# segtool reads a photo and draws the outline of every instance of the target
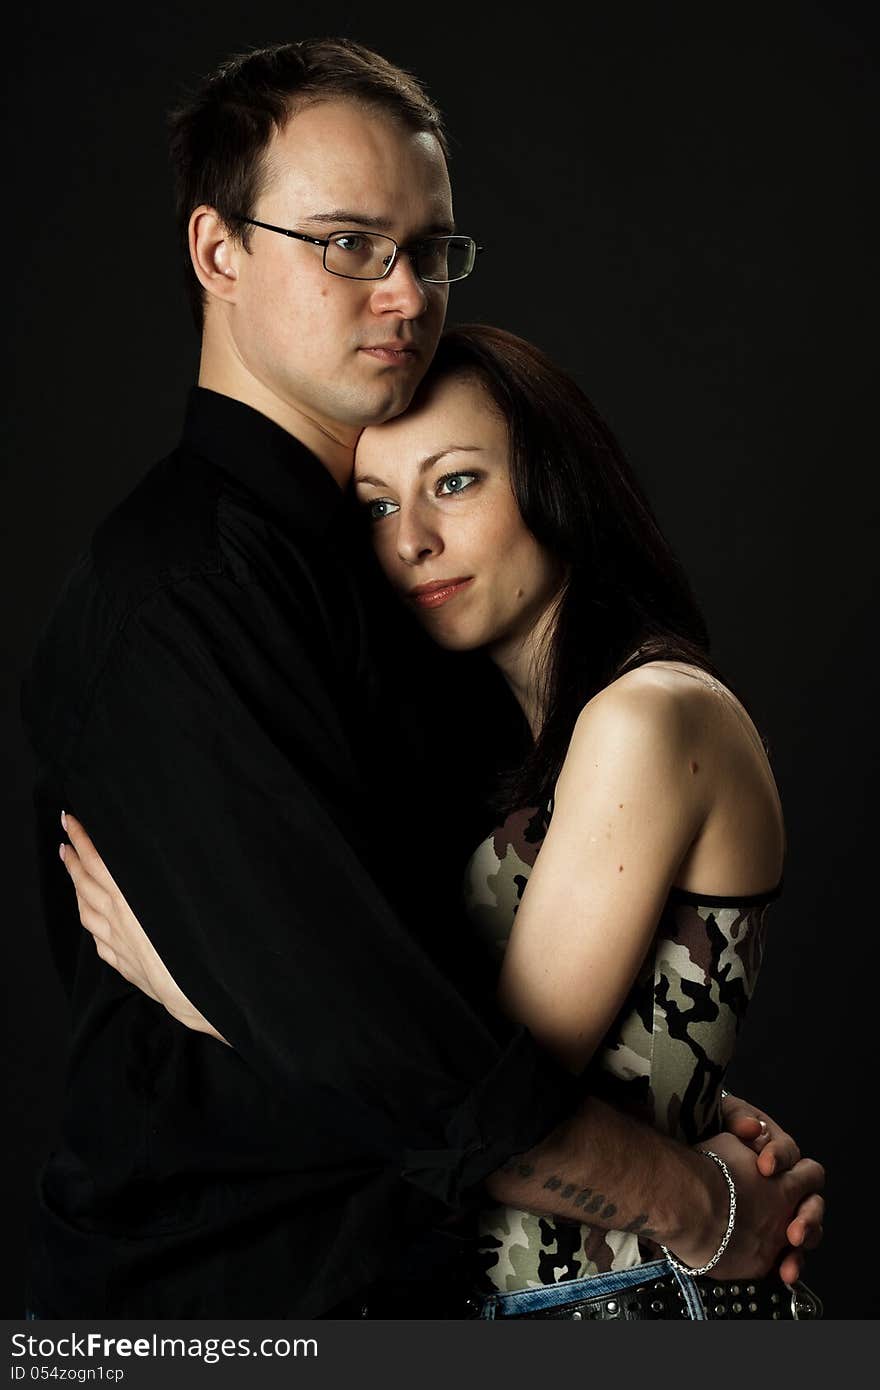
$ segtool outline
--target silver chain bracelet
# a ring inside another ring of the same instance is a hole
[[[680,1273],[691,1276],[701,1276],[712,1270],[722,1257],[733,1234],[735,1227],[736,1205],[736,1191],[734,1181],[727,1165],[719,1155],[709,1150],[699,1150],[711,1159],[721,1168],[729,1188],[729,1211],[726,1231],[714,1256],[704,1266],[697,1268],[690,1268],[678,1260],[664,1244],[660,1247],[672,1267]]]

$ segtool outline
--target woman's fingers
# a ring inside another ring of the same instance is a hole
[[[109,892],[94,879],[83,864],[75,848],[71,845],[60,845],[59,854],[72,881],[78,898],[85,902],[97,912],[109,919],[112,911],[112,902]]]
[[[805,1198],[800,1204],[786,1231],[786,1238],[791,1245],[801,1250],[808,1250],[816,1248],[822,1240],[825,1209],[825,1199],[817,1192]]]
[[[77,895],[77,905],[82,926],[92,935],[98,956],[127,980],[131,980],[131,963],[124,959],[115,948],[112,924],[100,913],[94,910]]]
[[[92,842],[80,823],[70,815],[63,815],[63,824],[70,838],[70,844],[60,846],[59,853],[74,887],[81,924],[94,938],[98,956],[144,994],[163,1004],[171,1015],[187,1021],[193,1016],[197,1021],[187,1025],[209,1031],[210,1027],[179,989],[135,917]]]
[[[801,1277],[804,1262],[804,1258],[798,1251],[790,1250],[784,1256],[779,1267],[780,1276],[786,1284],[795,1284]]]
[[[78,896],[77,900],[81,924],[85,927],[96,940],[107,946],[113,945],[113,939],[112,926],[108,920],[85,903]]]
[[[758,1170],[765,1176],[789,1170],[801,1159],[801,1152],[792,1137],[779,1130],[778,1136],[771,1136],[770,1141],[760,1152],[757,1162]]]
[[[82,863],[77,850],[71,844],[60,848],[60,855],[74,886],[79,916],[82,925],[93,937],[99,957],[126,978],[130,980],[131,964],[120,956],[114,936],[110,896],[88,873]]]
[[[725,1127],[753,1149],[758,1154],[757,1165],[760,1172],[765,1176],[788,1171],[798,1163],[801,1157],[800,1149],[792,1137],[766,1113],[735,1096],[729,1095],[724,1097],[722,1108]]]
[[[805,1260],[805,1253],[816,1248],[822,1241],[824,1232],[823,1225],[825,1210],[825,1201],[819,1192],[812,1192],[799,1203],[795,1214],[786,1229],[786,1240],[790,1243],[778,1268],[784,1282],[793,1284],[801,1277]],[[824,1172],[820,1165],[816,1165],[822,1175],[824,1182]]]
[[[825,1201],[817,1190],[806,1195],[799,1203],[794,1216],[786,1228],[786,1236],[789,1246],[780,1264],[780,1275],[786,1283],[794,1283],[801,1276],[806,1252],[815,1248],[822,1242]],[[824,1171],[820,1165],[813,1165],[822,1177],[816,1179],[814,1185],[818,1187],[824,1184]]]
[[[743,1112],[726,1117],[728,1130],[758,1153],[769,1142],[770,1136],[765,1122],[754,1115]]]
[[[117,885],[82,824],[70,813],[62,812],[61,823],[86,872],[99,886],[109,893],[116,891]]]

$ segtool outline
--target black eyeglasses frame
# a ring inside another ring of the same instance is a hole
[[[474,248],[474,263],[465,275],[452,280],[430,280],[414,271],[423,283],[438,284],[456,283],[469,276],[474,268],[477,256],[484,252],[485,248],[477,244],[474,239],[458,233],[447,236],[427,237],[404,246],[386,234],[355,229],[341,230],[326,238],[319,238],[241,215],[235,215],[235,221],[267,230],[323,248],[323,267],[328,273],[338,277],[364,281],[377,281],[387,278],[391,273],[401,253],[409,254],[427,241],[454,240],[466,240],[471,242]],[[395,249],[383,274],[379,276],[351,276],[329,268],[326,263],[327,249],[334,238],[348,235],[377,235],[392,243]]]

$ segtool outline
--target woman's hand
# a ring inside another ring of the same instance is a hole
[[[163,1006],[170,1015],[190,1030],[205,1033],[221,1041],[225,1041],[182,992],[169,972],[138,921],[84,828],[72,815],[62,813],[61,821],[71,843],[60,847],[60,856],[74,885],[81,923],[93,937],[98,955],[135,987]]]
[[[725,1129],[750,1146],[758,1156],[757,1166],[762,1175],[769,1177],[777,1172],[789,1169],[795,1165],[801,1157],[799,1146],[771,1117],[750,1103],[728,1093],[722,1099],[721,1109]]]

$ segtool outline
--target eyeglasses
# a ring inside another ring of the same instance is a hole
[[[470,237],[455,235],[427,237],[404,247],[386,235],[359,231],[340,231],[327,238],[318,238],[243,216],[236,216],[237,221],[323,247],[323,269],[336,276],[361,280],[380,280],[389,276],[400,254],[405,252],[409,257],[415,274],[426,283],[449,283],[466,278],[472,271],[476,258],[484,249]]]

